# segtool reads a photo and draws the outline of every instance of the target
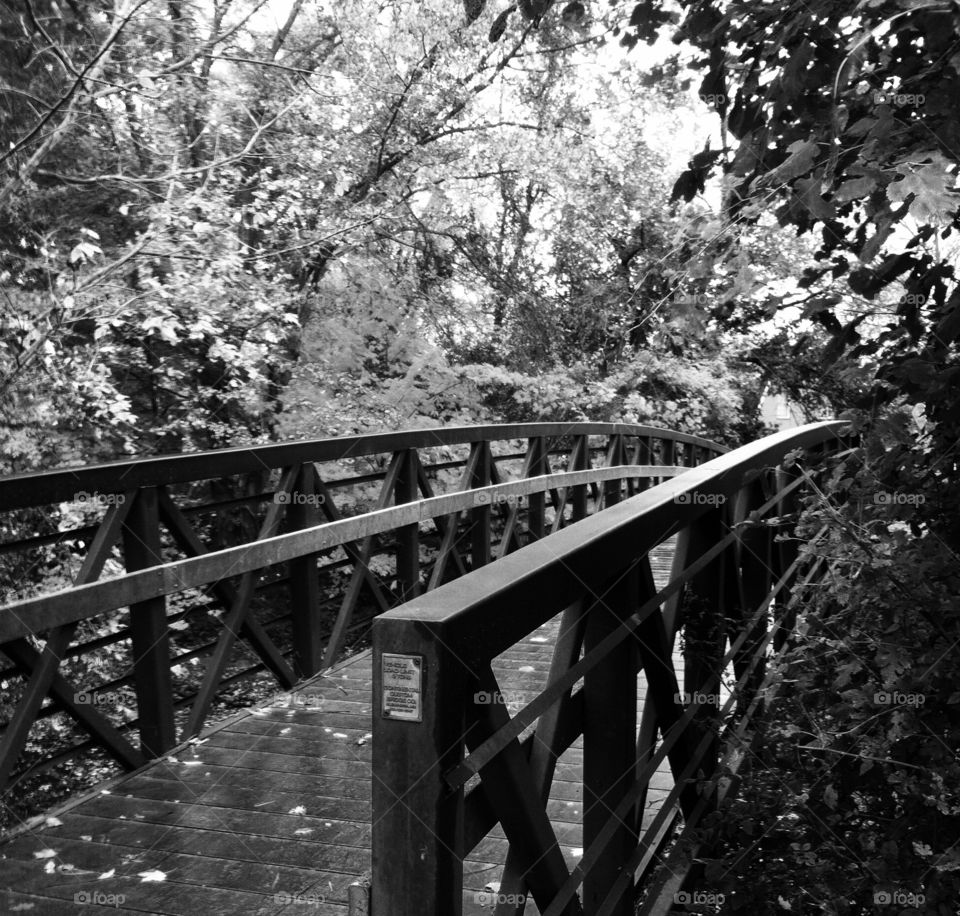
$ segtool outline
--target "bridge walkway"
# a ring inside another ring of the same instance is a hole
[[[41,916],[148,913],[169,916],[309,914],[313,916],[348,916],[348,887],[370,869],[372,656],[368,649],[262,705],[209,727],[200,739],[173,749],[168,755],[75,799],[0,845],[0,912]],[[513,712],[543,689],[559,625],[559,615],[497,658],[493,667],[509,710]],[[569,866],[575,865],[581,850],[582,745],[579,740],[560,758],[547,809]],[[499,825],[470,854],[465,863],[464,914],[489,913],[506,856],[507,842]],[[645,827],[674,783],[666,761],[650,784]],[[650,558],[658,588],[668,582],[673,541],[657,548]],[[539,913],[530,899],[526,916]],[[682,657],[676,652],[674,662],[681,671]],[[637,706],[642,706],[644,694],[641,683]]]

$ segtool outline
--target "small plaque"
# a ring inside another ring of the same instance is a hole
[[[423,717],[422,706],[422,682],[423,656],[382,653],[382,717],[390,719],[421,722]]]

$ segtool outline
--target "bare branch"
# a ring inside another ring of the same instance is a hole
[[[137,0],[126,15],[115,21],[107,38],[58,102],[53,105],[25,136],[12,145],[10,149],[0,155],[0,164],[25,148],[38,137],[54,116],[70,102],[83,86],[87,79],[96,77],[103,70],[111,50],[125,27],[148,0]],[[62,120],[43,140],[24,166],[17,170],[15,174],[0,191],[0,207],[5,206],[14,192],[25,178],[29,177],[43,159],[57,144],[65,131],[77,117],[76,108],[68,108]]]

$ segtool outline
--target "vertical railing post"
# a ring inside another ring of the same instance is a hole
[[[402,602],[406,602],[417,596],[420,591],[419,538],[419,525],[415,523],[397,528],[396,534],[396,563],[398,588]],[[419,495],[418,484],[418,455],[416,449],[410,448],[404,451],[395,489],[395,501],[397,505],[416,501]]]
[[[175,745],[176,741],[169,646],[169,632],[166,614],[166,598],[161,596],[130,605],[131,647],[135,688],[137,697],[141,749],[147,757],[158,757]],[[158,498],[156,487],[143,487],[138,493],[123,526],[123,541],[126,570],[130,572],[162,564],[160,541]]]
[[[491,504],[487,501],[476,505],[471,511],[472,532],[471,537],[471,549],[472,565],[474,569],[489,564],[491,557]],[[475,442],[471,447],[471,463],[475,469],[470,482],[471,489],[490,485],[492,457],[488,441]]]
[[[624,436],[615,433],[609,439],[606,455],[606,466],[611,467],[625,464]],[[618,479],[607,481],[603,484],[604,506],[608,507],[619,502],[621,498],[622,479]]]
[[[749,626],[747,637],[742,647],[733,660],[734,672],[738,680],[746,670],[753,655],[757,653],[769,627],[769,611],[765,612],[753,625],[748,624],[769,594],[772,583],[772,558],[770,530],[765,524],[751,523],[749,515],[764,503],[762,482],[758,478],[740,490],[736,497],[733,509],[733,522],[739,534],[735,547],[733,566],[736,580],[733,587],[734,602],[737,612],[734,619],[738,629],[742,631]],[[738,709],[746,710],[765,674],[765,661],[762,656],[747,680],[744,691],[738,701]]]
[[[291,616],[294,655],[293,662],[297,675],[302,678],[311,676],[322,670],[323,644],[321,628],[319,583],[317,566],[319,555],[315,553],[296,558],[290,562]],[[291,530],[309,528],[321,523],[320,501],[323,497],[317,484],[317,471],[312,461],[301,465],[290,498],[287,517]]]
[[[702,737],[706,732],[714,732],[714,737],[702,761],[702,772],[711,774],[717,766],[719,742],[717,727],[722,673],[719,669],[726,639],[725,612],[725,569],[728,562],[726,550],[693,577],[685,588],[683,620],[684,630],[684,690],[688,699],[696,704],[696,713],[692,724]],[[725,532],[723,522],[725,506],[719,506],[699,518],[690,527],[690,556],[693,561],[715,545]]]
[[[545,522],[545,492],[531,493],[528,497],[528,511],[527,520],[528,530],[532,540],[538,540],[544,536]],[[529,476],[536,477],[546,474],[546,445],[544,437],[536,437],[528,439],[528,446],[530,457]]]
[[[371,910],[377,916],[462,916],[463,875],[463,790],[450,790],[442,775],[463,760],[467,697],[472,681],[466,668],[425,625],[384,617],[373,621],[373,665],[372,893]]]
[[[634,782],[636,765],[637,639],[632,637],[623,641],[607,655],[604,663],[588,672],[584,677],[583,798],[583,847],[590,848]],[[639,566],[633,566],[609,579],[593,607],[589,610],[584,645],[586,655],[637,609],[640,585]],[[606,847],[605,855],[588,871],[583,883],[583,911],[589,914],[597,911],[637,845],[637,832],[630,818],[624,818]],[[631,881],[614,908],[609,910],[610,916],[632,916],[634,903]]]
[[[675,441],[671,438],[665,437],[661,439],[662,458],[662,462],[665,466],[674,465],[676,462],[676,456]]]
[[[799,554],[800,545],[794,536],[793,525],[783,523],[783,519],[792,517],[798,507],[798,492],[796,489],[778,500],[776,508],[777,515],[781,522],[777,533],[781,538],[773,544],[772,559],[773,576],[777,580],[785,574]],[[773,646],[775,651],[779,651],[785,643],[792,628],[795,617],[795,612],[789,615],[774,635]],[[792,476],[786,469],[777,467],[774,474],[775,492],[779,492],[790,483]],[[777,607],[785,607],[789,605],[792,591],[789,585],[781,590],[777,597]]]
[[[576,436],[571,456],[572,471],[586,470],[591,467],[591,458],[588,435]],[[587,511],[587,484],[573,486],[572,503],[572,521],[578,521],[586,517]]]

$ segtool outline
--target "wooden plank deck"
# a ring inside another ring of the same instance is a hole
[[[106,784],[55,812],[55,822],[16,835],[0,845],[0,913],[53,916],[95,913],[213,916],[217,914],[347,916],[347,887],[370,867],[371,692],[371,653],[363,652],[262,707],[242,713],[208,730],[200,742],[178,748],[168,756]],[[556,618],[499,657],[493,668],[512,713],[544,686],[560,618]],[[569,866],[581,855],[581,751],[579,741],[560,759],[547,807]],[[498,884],[508,844],[498,826],[470,854],[465,863],[464,913],[491,913],[485,886]],[[652,817],[672,783],[666,763],[651,783],[646,816]],[[666,582],[673,547],[668,545],[651,557],[658,586]],[[526,913],[538,913],[531,900]]]

